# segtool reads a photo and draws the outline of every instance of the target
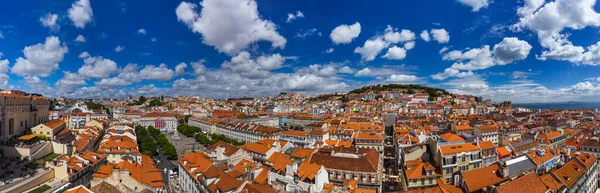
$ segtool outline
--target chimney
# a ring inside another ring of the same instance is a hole
[[[498,162],[499,168],[499,174],[504,178],[508,176],[509,174],[509,170],[508,166],[507,166],[505,161],[500,161]]]

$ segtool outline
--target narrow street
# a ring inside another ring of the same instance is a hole
[[[171,193],[172,193],[170,186],[169,179],[170,181],[169,174],[169,170],[175,168],[175,165],[170,162],[163,153],[162,150],[162,148],[158,148],[158,154],[159,152],[158,160],[158,164],[157,166],[162,174],[163,178],[163,183],[165,184],[166,192]],[[165,171],[165,167],[167,170],[166,174]]]

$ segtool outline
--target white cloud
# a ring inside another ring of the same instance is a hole
[[[264,78],[269,75],[269,71],[280,68],[283,64],[286,59],[279,54],[275,54],[268,56],[264,55],[252,60],[250,53],[244,51],[233,57],[232,57],[230,61],[227,61],[222,64],[222,68],[231,69],[233,72],[240,73],[241,76],[245,78],[255,79]]]
[[[8,59],[3,59],[5,60],[0,60],[0,88],[6,88],[10,85],[8,85],[9,77],[7,73],[8,73],[9,69],[9,65],[10,63]],[[0,57],[2,57],[2,53],[0,53]]]
[[[303,13],[301,11],[297,11],[296,14],[292,13],[288,13],[286,22],[289,23],[294,20],[301,18],[304,18],[305,17]]]
[[[387,53],[383,56],[382,57],[382,58],[386,58],[390,60],[403,60],[406,56],[406,50],[403,48],[395,46],[389,48]]]
[[[347,74],[351,74],[354,73],[354,70],[351,68],[347,66],[343,66],[343,67],[339,69],[339,73]]]
[[[48,13],[48,14],[40,18],[39,20],[42,24],[42,25],[51,29],[51,31],[55,32],[59,31],[60,27],[57,23],[58,15],[56,14]]]
[[[421,39],[422,39],[427,42],[429,42],[431,39],[429,34],[427,30],[423,30],[420,35]]]
[[[448,43],[450,39],[449,33],[444,29],[432,29],[431,32],[432,35],[434,40],[435,40],[439,43]]]
[[[115,77],[111,77],[113,78],[108,78],[102,79],[99,81],[95,82],[95,86],[101,88],[111,88],[123,86],[127,86],[131,84],[131,82],[128,82],[122,79]]]
[[[78,73],[82,76],[86,78],[106,78],[115,73],[118,71],[118,67],[116,63],[113,61],[109,59],[104,58],[100,56],[95,56],[97,57],[88,57],[84,59],[84,64],[80,69],[79,67]]]
[[[0,31],[0,39],[4,39],[4,37],[2,31]]]
[[[191,65],[193,67],[194,71],[194,73],[198,75],[202,74],[207,71],[207,70],[204,64],[206,61],[203,59],[195,62],[192,62]]]
[[[32,75],[33,76],[40,76],[45,77],[51,74],[54,69],[58,69],[59,65],[58,63],[62,62],[66,53],[68,53],[68,49],[66,45],[60,42],[59,38],[54,36],[50,36],[46,38],[45,43],[39,43],[35,45],[30,46],[26,46],[23,51],[25,58],[19,57],[14,65],[11,69],[12,73],[22,76]]]
[[[174,71],[168,68],[166,64],[162,63],[157,67],[153,65],[146,65],[144,69],[142,69],[139,73],[142,78],[142,79],[151,80],[164,81],[172,79],[175,73]]]
[[[64,72],[64,76],[60,80],[56,82],[56,86],[63,87],[74,87],[87,84],[82,76],[78,75],[77,73],[73,73],[65,71]]]
[[[513,61],[526,59],[525,58],[528,56],[532,46],[528,43],[515,37],[511,37],[507,38],[504,38],[503,41],[495,45],[493,49],[494,56],[498,61],[499,64],[503,64],[512,63]]]
[[[398,74],[391,74],[386,80],[387,82],[400,83],[414,83],[418,81],[419,79],[420,78],[414,75],[408,75],[402,74],[396,75]]]
[[[140,34],[145,35],[146,34],[146,30],[143,28],[139,29],[138,29],[137,33]]]
[[[409,50],[413,49],[415,46],[415,42],[413,41],[409,41],[411,42],[406,42],[404,45],[404,49]]]
[[[152,38],[151,39],[152,42],[156,42],[157,40],[158,39],[154,37]]]
[[[503,41],[495,45],[492,53],[489,45],[484,45],[483,47],[470,49],[463,52],[456,50],[448,52],[443,56],[443,60],[457,61],[450,67],[457,70],[480,70],[489,68],[498,65],[505,65],[516,61],[525,59],[528,55],[531,47],[527,42],[513,38],[504,38]]]
[[[518,8],[518,15],[522,16],[526,16],[536,11],[543,5],[545,0],[524,0],[525,4],[523,7]]]
[[[293,37],[304,38],[314,35],[318,35],[321,36],[321,33],[315,28],[314,28],[304,31],[301,30],[299,33],[295,33],[297,34]]]
[[[334,48],[330,48],[324,51],[326,53],[330,53],[334,52]]]
[[[520,31],[524,29],[529,29],[537,33],[538,40],[544,49],[538,59],[545,60],[549,59],[556,60],[565,60],[576,64],[595,65],[600,64],[600,52],[597,52],[597,45],[591,45],[586,48],[574,45],[568,38],[569,35],[564,31],[565,29],[580,30],[589,26],[600,27],[600,14],[594,10],[596,0],[558,0],[545,3],[544,1],[534,0],[526,0],[524,6],[518,9],[519,22],[511,26],[511,30]]]
[[[261,19],[258,12],[256,0],[205,0],[201,3],[202,9],[199,15],[196,10],[197,5],[193,3],[183,2],[176,8],[176,13],[178,20],[184,23],[194,32],[202,34],[203,38],[203,43],[215,47],[219,52],[223,52],[229,55],[235,55],[242,50],[246,49],[249,45],[262,40],[271,42],[271,47],[284,48],[287,40],[276,31],[277,27],[273,22]]]
[[[77,57],[82,58],[86,58],[90,57],[90,54],[87,52],[83,52]]]
[[[386,29],[385,28],[384,40],[390,43],[395,44],[401,42],[413,41],[415,38],[415,33],[409,30],[404,29],[399,32],[397,29],[392,28],[392,26],[388,25]]]
[[[445,46],[441,49],[440,48],[439,54],[445,53],[449,48]]]
[[[327,79],[317,76],[309,74],[305,75],[293,75],[288,79],[285,82],[283,86],[284,89],[295,91],[305,91],[322,89],[323,90],[329,90],[344,89],[349,86],[344,83],[338,83],[334,84],[328,83]]]
[[[488,7],[489,3],[488,0],[456,0],[459,2],[465,5],[472,7],[472,11],[474,12],[478,12],[481,8],[485,8]]]
[[[115,47],[114,51],[116,52],[120,52],[126,48],[123,46],[117,45],[117,47]]]
[[[178,64],[175,68],[175,74],[178,75],[183,75],[185,73],[185,69],[186,69],[188,65],[186,63],[182,62]]]
[[[359,22],[356,22],[355,24],[349,25],[344,24],[336,27],[332,31],[330,35],[331,40],[336,44],[346,44],[350,43],[357,37],[358,37],[361,31],[361,26]]]
[[[368,68],[364,68],[360,70],[354,75],[357,76],[370,76],[372,73],[370,69]]]
[[[461,72],[458,70],[450,68],[447,68],[443,71],[445,72],[435,74],[431,76],[434,80],[442,80],[446,79],[450,77],[464,78],[465,77],[473,76],[475,74],[471,71],[463,72]]]
[[[362,60],[369,62],[367,61],[373,61],[378,54],[389,45],[389,44],[380,37],[377,38],[368,40],[367,40],[362,47],[359,47],[355,48],[354,52],[362,55]]]
[[[79,42],[85,42],[86,40],[86,38],[82,35],[78,35],[74,41]]]
[[[86,24],[90,22],[93,18],[93,14],[91,6],[89,0],[78,0],[78,1],[72,4],[71,8],[69,8],[68,12],[68,16],[72,21],[74,25],[78,28],[84,29]]]

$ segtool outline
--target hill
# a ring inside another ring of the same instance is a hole
[[[439,88],[435,88],[424,86],[413,84],[404,85],[402,84],[389,84],[385,85],[379,84],[377,85],[370,85],[361,87],[361,88],[350,91],[348,94],[361,94],[373,91],[373,92],[390,91],[402,91],[408,93],[425,92],[434,97],[438,97],[444,94],[448,95],[450,93],[445,90]]]

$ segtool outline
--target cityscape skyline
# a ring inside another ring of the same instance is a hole
[[[90,98],[174,95],[198,95],[221,98],[274,96],[280,92],[291,92],[315,95],[334,92],[346,92],[366,85],[381,84],[417,84],[446,89],[452,93],[477,95],[497,101],[531,102],[598,101],[600,90],[598,27],[600,18],[595,0],[573,0],[506,2],[452,0],[448,1],[389,2],[369,3],[356,1],[343,4],[333,2],[299,1],[276,2],[259,0],[225,1],[176,1],[168,2],[112,1],[100,3],[88,0],[70,1],[7,2],[0,10],[4,15],[20,15],[20,17],[0,17],[0,87],[42,94],[51,97],[61,96]]]

